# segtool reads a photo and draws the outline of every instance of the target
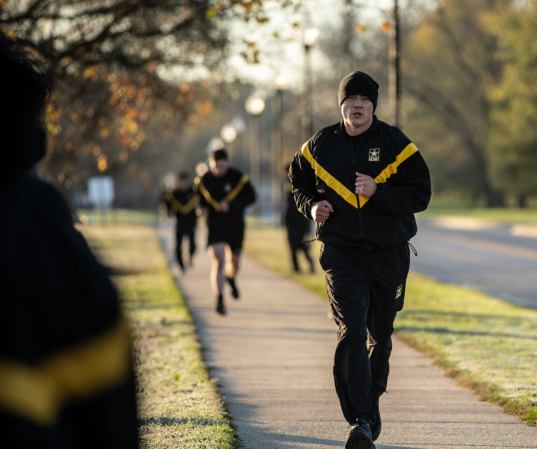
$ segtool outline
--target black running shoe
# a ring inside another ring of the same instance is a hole
[[[373,442],[370,428],[369,423],[365,420],[359,420],[350,427],[345,444],[345,449],[374,449],[375,447]]]
[[[371,404],[370,417],[371,415],[370,423],[370,427],[373,441],[377,440],[381,432],[382,423],[381,418],[379,406],[379,395],[374,395],[371,400]]]
[[[219,294],[217,299],[216,312],[221,315],[226,315],[226,311],[223,298],[223,295]]]
[[[231,294],[234,299],[237,300],[239,299],[240,295],[239,291],[236,285],[235,278],[231,277],[226,277],[226,280],[229,285],[231,288]]]

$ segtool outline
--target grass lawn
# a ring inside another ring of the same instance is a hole
[[[82,231],[105,263],[115,271],[114,280],[121,293],[124,309],[130,321],[135,339],[139,394],[142,448],[229,449],[238,447],[238,438],[228,419],[222,402],[202,360],[200,348],[192,319],[168,269],[166,258],[160,248],[154,228],[143,224],[130,224],[134,222],[149,223],[151,218],[143,215],[119,214],[114,224],[105,226],[81,226]],[[122,218],[127,218],[130,223],[126,224]]]
[[[444,284],[412,272],[408,281],[405,307],[396,320],[396,331],[398,336],[413,346],[427,353],[460,382],[473,388],[485,399],[499,403],[509,412],[517,415],[530,424],[537,425],[537,311],[512,306],[502,301],[468,288]],[[246,252],[267,267],[288,276],[326,298],[322,271],[318,265],[318,274],[290,274],[290,264],[283,230],[255,224],[248,229]],[[315,241],[311,252],[318,259],[319,243]]]
[[[139,225],[154,226],[157,221],[157,214],[148,211],[125,209],[113,209],[105,213],[93,210],[79,210],[77,213],[77,217],[80,222],[84,224],[97,225],[120,224],[126,224]]]

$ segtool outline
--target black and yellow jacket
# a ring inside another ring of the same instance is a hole
[[[29,174],[23,174],[4,184],[0,179],[0,203],[3,214],[0,224],[0,405],[1,448],[17,449],[39,448],[44,449],[136,449],[138,445],[138,427],[134,375],[129,334],[120,310],[118,295],[104,267],[97,261],[80,233],[74,227],[66,202],[53,187]]]
[[[231,226],[244,225],[244,210],[256,201],[256,195],[248,177],[235,168],[229,168],[224,176],[220,177],[216,177],[209,171],[195,181],[200,200],[200,205],[208,210],[207,223],[209,227],[214,226]],[[228,201],[230,208],[228,212],[224,212],[220,210],[220,203],[223,201]]]
[[[199,204],[199,200],[198,196],[192,187],[185,190],[175,189],[171,192],[164,192],[164,201],[170,214],[174,213],[177,219],[177,227],[187,229],[195,227],[197,219],[196,210]]]
[[[326,199],[332,204],[334,211],[326,222],[316,225],[316,237],[323,242],[339,245],[393,247],[407,241],[415,235],[417,230],[414,214],[427,208],[431,194],[430,175],[424,160],[416,147],[402,131],[383,122],[374,117],[373,125],[365,132],[355,137],[348,136],[342,123],[326,127],[308,140],[296,154],[290,168],[289,174],[297,207],[309,219],[313,203]],[[377,184],[377,190],[370,199],[355,194],[356,171],[371,176]]]

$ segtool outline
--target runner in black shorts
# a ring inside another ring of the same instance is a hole
[[[219,149],[211,153],[209,157],[209,171],[196,181],[200,199],[200,208],[207,217],[208,233],[208,247],[212,259],[211,278],[211,286],[216,298],[216,311],[222,315],[226,313],[223,295],[224,284],[226,280],[231,288],[232,298],[239,299],[239,293],[236,282],[245,229],[244,214],[245,208],[255,202],[256,195],[248,177],[235,168],[229,167],[229,158],[226,149]]]
[[[183,241],[186,236],[189,242],[188,254],[189,252],[188,266],[192,268],[193,262],[193,256],[196,250],[195,232],[197,219],[196,210],[199,200],[193,188],[190,176],[188,172],[182,171],[178,175],[176,188],[171,192],[165,192],[163,195],[169,214],[175,214],[176,218],[176,250],[175,248],[176,259],[181,271],[185,271],[185,263],[183,259]]]

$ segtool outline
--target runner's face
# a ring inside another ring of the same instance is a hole
[[[354,95],[346,98],[342,103],[340,108],[344,123],[347,130],[364,131],[370,126],[373,120],[373,104],[368,97],[361,95]]]
[[[187,178],[178,178],[177,185],[178,188],[182,190],[184,190],[189,186],[190,182],[191,181]]]
[[[221,177],[225,175],[228,169],[229,165],[229,160],[225,159],[217,160],[216,161],[211,159],[210,162],[210,169],[213,175],[217,177]]]

